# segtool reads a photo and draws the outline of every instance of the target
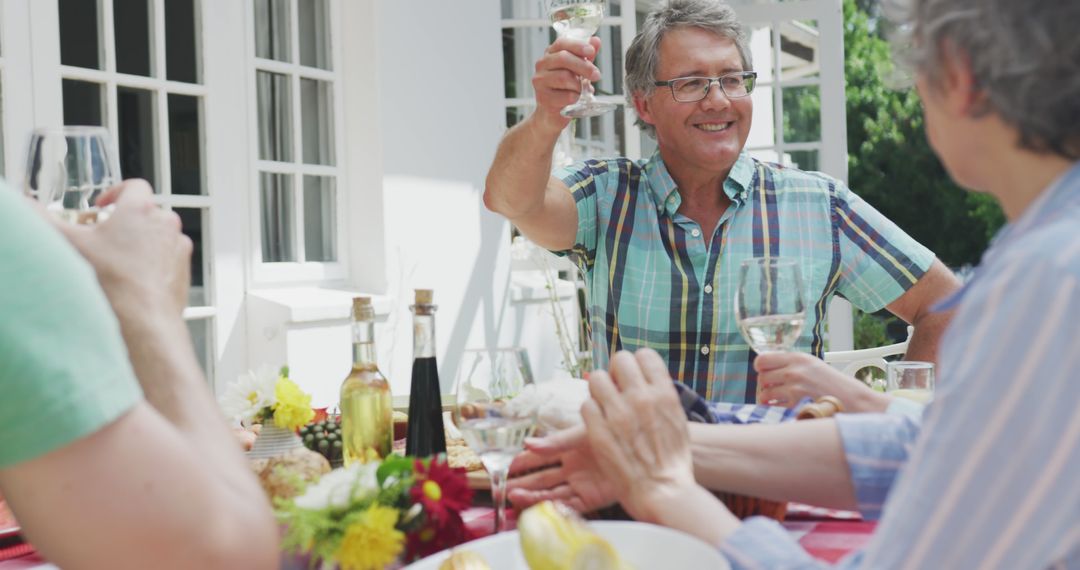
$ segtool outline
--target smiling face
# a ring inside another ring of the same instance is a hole
[[[692,103],[674,101],[669,87],[657,87],[649,96],[635,95],[635,106],[641,119],[654,127],[661,155],[670,171],[685,176],[726,175],[738,157],[750,132],[753,106],[750,96],[728,99],[714,82],[704,100]],[[699,28],[686,27],[668,31],[660,42],[656,81],[689,76],[716,77],[726,73],[744,71],[742,60],[735,41]]]

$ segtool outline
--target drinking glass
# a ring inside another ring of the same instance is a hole
[[[509,402],[525,388],[526,380],[518,349],[493,350],[465,350],[456,380],[454,421],[466,442],[480,457],[490,476],[493,501],[495,505],[495,533],[505,529],[505,501],[507,472],[515,456],[522,451],[525,438],[531,435],[536,425],[536,406],[516,406]]]
[[[915,401],[926,405],[932,399],[935,382],[934,364],[929,362],[915,361],[896,361],[887,363],[886,370],[886,391],[895,397],[899,397]]]
[[[750,346],[757,354],[790,351],[801,331],[804,323],[804,301],[800,268],[796,260],[776,257],[746,259],[741,265],[738,286],[735,297],[735,314],[740,331]],[[759,383],[758,392],[763,387]]]
[[[38,129],[33,132],[29,143],[24,193],[42,203],[45,208],[65,220],[75,223],[92,223],[98,220],[99,209],[93,205],[100,193],[119,182],[119,166],[112,149],[108,131],[101,127],[69,126],[55,129]]]
[[[605,10],[605,0],[550,0],[549,11],[553,27],[559,37],[566,37],[581,40],[587,40],[599,29]],[[564,117],[575,118],[597,116],[614,110],[617,104],[596,100],[593,93],[593,87],[587,78],[580,77],[581,89],[578,101],[562,109],[561,113]]]

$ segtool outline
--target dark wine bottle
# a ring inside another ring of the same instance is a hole
[[[406,455],[417,457],[425,457],[446,452],[446,445],[442,411],[441,392],[435,353],[435,337],[434,314],[437,307],[433,303],[433,291],[429,289],[417,289],[415,293],[415,304],[410,307],[414,314],[414,357],[408,417],[408,426],[406,444]]]

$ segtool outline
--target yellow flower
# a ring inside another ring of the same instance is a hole
[[[348,527],[336,554],[338,562],[342,570],[379,570],[392,563],[403,550],[405,534],[395,528],[398,518],[398,511],[393,508],[374,504],[355,522]]]
[[[295,430],[305,425],[315,416],[310,404],[311,396],[305,393],[289,378],[282,376],[277,381],[274,390],[276,402],[273,406],[273,421],[277,426],[291,430]]]

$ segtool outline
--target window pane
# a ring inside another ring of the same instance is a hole
[[[535,62],[544,52],[547,47],[554,38],[553,31],[549,26],[542,28],[503,28],[502,39],[505,91],[505,98],[533,98],[534,92],[531,83]]]
[[[515,125],[526,118],[530,114],[534,111],[534,106],[528,106],[526,107],[509,107],[506,111],[506,127],[509,128]]]
[[[293,232],[293,213],[294,209],[292,189],[292,179],[290,175],[262,172],[260,176],[260,203],[262,256],[263,262],[277,262],[296,261],[292,238]]]
[[[257,86],[259,125],[259,159],[292,162],[292,134],[290,89],[287,76],[263,71],[258,71],[257,76]]]
[[[3,105],[2,90],[0,90],[0,176],[5,175],[5,164],[4,155],[5,151],[4,146],[4,138],[3,133],[4,133],[2,120],[3,114]]]
[[[302,138],[303,162],[310,164],[334,165],[332,84],[328,82],[301,78],[300,83],[301,92]]]
[[[256,56],[260,58],[271,59],[282,61],[290,61],[289,32],[289,0],[255,0],[255,22]]]
[[[820,88],[815,85],[810,86],[792,87],[783,88],[782,93],[783,104],[784,142],[815,142],[820,140],[821,132],[820,103]]]
[[[210,357],[214,354],[213,341],[212,318],[205,318],[201,319],[195,319],[186,321],[189,332],[197,358],[208,381],[213,377],[213,363]]]
[[[146,90],[118,87],[117,92],[118,122],[121,173],[123,178],[144,178],[158,191],[156,180],[156,146],[154,134],[154,113],[152,92]]]
[[[101,49],[99,34],[98,4],[97,0],[59,0],[58,6],[61,49],[61,64],[94,69],[101,69],[100,55]]]
[[[777,142],[777,133],[774,128],[776,119],[774,111],[773,96],[774,88],[757,84],[750,96],[753,102],[753,119],[747,141],[746,146],[751,147],[774,146]]]
[[[325,262],[337,260],[335,242],[336,224],[335,179],[331,177],[313,176],[304,176],[304,215],[305,261],[314,262]]]
[[[204,235],[204,227],[208,228],[206,210],[198,208],[174,208],[175,212],[180,216],[181,220],[183,233],[191,239],[193,246],[190,271],[191,275],[188,303],[189,306],[204,306],[210,304],[206,280],[204,262],[208,259],[207,250],[208,243]]]
[[[145,76],[151,76],[151,39],[150,32],[152,24],[148,0],[113,0],[113,9],[114,29],[120,33],[115,33],[116,57],[117,72]]]
[[[328,25],[328,6],[326,0],[301,0],[298,5],[298,9],[300,53],[300,64],[307,66],[331,70],[330,43],[330,37]]]
[[[815,150],[804,150],[800,151],[790,151],[785,154],[785,165],[807,171],[820,171],[819,155],[819,151]]]
[[[601,72],[602,79],[593,84],[597,94],[608,95],[621,95],[624,91],[624,82],[623,78],[624,70],[623,55],[620,48],[611,49],[612,46],[621,46],[621,26],[602,26],[598,32],[606,49],[602,48],[599,53],[599,59],[595,62]],[[529,70],[533,70],[531,64]]]
[[[197,38],[195,24],[195,9],[194,0],[165,0],[166,40],[166,60],[167,80],[195,83],[199,82]]]
[[[65,79],[62,82],[63,115],[64,125],[80,125],[103,126],[102,88],[101,84]]]
[[[575,161],[587,158],[614,156],[625,156],[624,132],[623,123],[625,119],[624,106],[620,105],[614,112],[585,120],[575,120],[572,124],[573,134],[571,156]]]
[[[819,55],[820,39],[816,20],[782,22],[780,26],[781,44],[780,64],[782,81],[804,78],[819,77]]]
[[[168,94],[171,185],[171,193],[176,194],[203,194],[204,190],[201,163],[201,128],[199,98],[191,96]]]

